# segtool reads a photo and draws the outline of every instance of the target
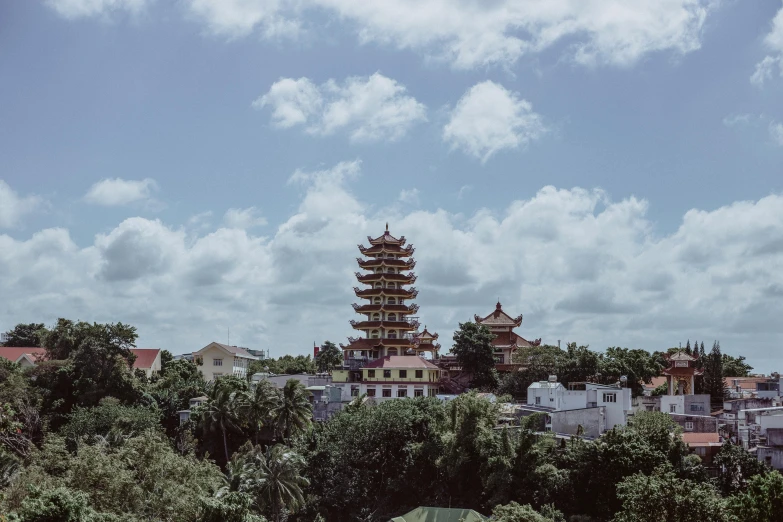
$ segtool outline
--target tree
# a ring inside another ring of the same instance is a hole
[[[492,518],[493,522],[554,522],[560,520],[564,520],[561,515],[556,518],[547,517],[535,511],[530,505],[521,505],[513,501],[506,505],[499,505],[494,508],[492,512]]]
[[[277,432],[285,440],[289,440],[293,436],[303,433],[309,429],[312,419],[312,408],[307,393],[303,384],[299,381],[295,379],[289,379],[283,387],[279,402],[272,412],[275,421]]]
[[[745,491],[730,497],[728,501],[729,509],[737,521],[744,520],[751,520],[755,522],[774,522],[779,521],[783,512],[783,475],[775,470],[770,472],[756,475],[751,478]]]
[[[722,355],[723,377],[747,377],[754,368],[745,362],[746,357],[742,356],[734,357],[724,353]]]
[[[31,323],[27,324],[17,324],[13,329],[6,332],[6,340],[2,345],[8,347],[41,347],[43,340],[47,333],[47,331],[43,323]]]
[[[253,497],[247,493],[241,492],[231,492],[218,498],[204,498],[200,500],[201,515],[197,522],[267,522],[264,517],[252,513]]]
[[[67,423],[63,426],[61,433],[75,445],[85,437],[91,442],[95,442],[95,437],[123,436],[127,437],[139,435],[149,430],[161,430],[160,419],[162,414],[155,404],[151,406],[132,406],[122,405],[118,400],[111,397],[105,397],[97,407],[88,408],[76,407],[68,417]]]
[[[627,385],[632,391],[634,397],[641,395],[643,391],[643,384],[652,382],[652,378],[660,375],[661,367],[653,356],[644,350],[613,347],[609,347],[601,359],[600,368],[603,382],[608,383],[619,382],[621,376],[627,376]]]
[[[202,406],[201,417],[205,432],[217,433],[221,434],[226,463],[230,459],[228,447],[228,433],[240,431],[240,412],[243,406],[242,399],[243,395],[232,388],[229,383],[219,379],[212,388],[208,401]]]
[[[614,522],[635,522],[642,520],[653,522],[696,522],[700,521],[721,522],[728,522],[725,511],[725,503],[713,486],[708,483],[698,483],[681,479],[669,468],[661,467],[650,475],[639,473],[626,478],[617,484],[617,494],[622,503],[622,508],[613,519]]]
[[[702,379],[704,393],[709,394],[711,398],[711,407],[713,410],[721,408],[725,397],[726,389],[724,381],[723,362],[719,342],[715,340],[712,350],[705,360],[704,375]]]
[[[255,388],[246,396],[246,413],[257,444],[260,433],[263,427],[274,425],[274,413],[279,407],[281,403],[281,393],[269,381],[263,380],[256,384]]]
[[[341,365],[343,360],[342,354],[339,348],[333,343],[329,341],[326,341],[321,348],[318,353],[315,360],[316,365],[319,372],[325,372],[329,371],[335,367]]]
[[[304,461],[302,457],[290,448],[281,444],[277,444],[268,450],[265,455],[259,454],[256,459],[258,470],[254,489],[260,505],[267,506],[273,514],[275,522],[281,522],[284,512],[296,512],[304,503],[303,488],[309,485],[309,481],[301,475],[301,471],[304,466]]]
[[[717,478],[718,485],[724,495],[730,495],[745,490],[749,482],[754,476],[766,473],[769,468],[740,446],[726,442],[714,458],[714,465],[719,468],[719,474]]]
[[[25,499],[19,512],[19,516],[23,522],[81,522],[87,519],[91,512],[89,505],[89,496],[85,493],[71,490],[65,487],[43,490],[33,487],[30,496]]]
[[[487,326],[471,322],[459,323],[459,328],[455,333],[453,337],[454,344],[451,351],[456,356],[456,360],[463,370],[472,374],[472,385],[478,388],[496,389],[498,385],[498,378],[495,368],[494,351],[491,343],[495,336]]]

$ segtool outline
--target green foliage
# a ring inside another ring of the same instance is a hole
[[[62,487],[44,490],[32,487],[29,495],[23,502],[19,514],[21,522],[82,522],[86,520],[92,511],[89,506],[89,498],[88,494]]]
[[[722,357],[723,377],[747,377],[754,368],[745,362],[746,357],[742,356],[734,357],[724,353]]]
[[[276,374],[314,374],[316,371],[316,364],[314,359],[309,355],[304,356],[300,355],[295,356],[289,355],[285,355],[277,359],[269,359],[252,361],[248,369],[248,374],[263,372],[267,371]]]
[[[204,498],[200,500],[200,504],[201,514],[197,522],[267,522],[264,517],[252,513],[253,497],[247,493],[241,492],[229,492],[219,498]]]
[[[333,343],[327,340],[321,347],[315,361],[316,366],[319,372],[326,372],[342,364],[343,358],[341,350]]]
[[[246,406],[245,399],[247,389],[237,389],[237,383],[232,380],[220,378],[208,389],[208,399],[198,412],[195,418],[201,429],[203,436],[208,439],[216,436],[220,438],[225,459],[223,462],[228,462],[230,458],[228,438],[229,433],[240,433],[242,424],[241,415]]]
[[[486,325],[481,325],[474,322],[459,323],[459,328],[454,334],[453,338],[454,344],[451,351],[456,357],[457,361],[463,370],[472,374],[472,386],[481,389],[495,390],[498,385],[498,376],[495,370],[494,351],[491,343],[495,336]]]
[[[303,384],[295,379],[289,379],[281,390],[280,398],[271,412],[274,419],[277,434],[290,441],[291,437],[303,434],[310,428],[312,419],[312,409],[307,392]]]
[[[161,413],[157,406],[127,406],[122,404],[116,399],[108,397],[101,400],[98,406],[90,408],[76,407],[68,417],[68,421],[61,430],[61,434],[75,443],[85,437],[92,442],[98,435],[110,438],[121,436],[127,437],[141,434],[149,430],[159,430]]]
[[[7,339],[2,345],[6,347],[41,347],[43,340],[48,332],[43,323],[30,323],[28,324],[17,324],[13,329],[6,332]]]
[[[783,475],[776,471],[771,471],[766,473],[755,475],[748,482],[745,490],[729,498],[728,503],[729,511],[736,521],[751,520],[755,522],[775,522],[780,520],[783,513]]]
[[[206,384],[196,364],[180,358],[163,364],[160,374],[148,388],[148,392],[155,400],[162,414],[162,423],[167,433],[172,436],[177,432],[179,425],[179,416],[177,412],[188,408],[190,399],[204,395],[206,391]]]
[[[627,376],[627,385],[632,391],[632,396],[640,396],[643,391],[643,383],[650,383],[653,377],[658,376],[663,368],[646,350],[615,347],[609,347],[600,359],[600,371],[603,381],[608,383],[619,382],[621,376]]]
[[[614,518],[614,522],[637,522],[641,520],[653,522],[721,522],[728,521],[725,510],[725,502],[714,487],[707,483],[698,483],[681,479],[669,468],[661,467],[649,475],[638,473],[626,478],[617,485],[617,494],[622,503],[622,508]]]
[[[742,447],[726,442],[714,458],[714,464],[720,471],[717,480],[718,486],[724,495],[731,495],[745,490],[750,480],[755,476],[766,473],[769,469],[766,465],[758,460]]]
[[[711,406],[713,410],[721,408],[726,394],[726,389],[724,381],[723,359],[719,342],[715,340],[712,350],[706,357],[704,361],[704,374],[702,380],[702,392],[711,396]]]
[[[529,505],[521,505],[513,501],[506,505],[499,505],[494,508],[492,512],[492,518],[493,522],[556,522],[563,520],[562,515],[558,512],[550,510],[549,512],[550,516],[545,516],[537,512]]]

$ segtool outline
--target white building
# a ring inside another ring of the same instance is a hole
[[[569,383],[567,389],[552,376],[549,381],[542,381],[531,384],[528,389],[527,405],[550,408],[555,411],[566,411],[601,407],[605,408],[605,429],[611,429],[617,425],[623,426],[627,424],[627,416],[632,411],[631,398],[631,390],[617,385],[605,385],[587,382]]]
[[[244,348],[213,342],[193,354],[193,358],[205,380],[211,381],[218,377],[228,375],[232,375],[240,377],[245,377],[250,362],[257,359],[257,357],[250,355]]]

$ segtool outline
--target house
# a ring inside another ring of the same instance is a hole
[[[179,414],[180,424],[185,422],[190,419],[190,416],[193,409],[201,405],[208,400],[208,396],[202,396],[198,397],[189,399],[189,409],[185,410],[181,410],[177,412]]]
[[[766,437],[763,444],[758,445],[755,449],[756,456],[759,461],[764,462],[776,470],[783,471],[783,428],[768,428],[766,431]]]
[[[258,359],[254,356],[250,355],[244,348],[213,342],[193,354],[194,360],[198,366],[200,372],[205,380],[212,381],[219,377],[227,375],[232,375],[245,378],[250,361]]]
[[[550,409],[548,425],[553,432],[575,434],[580,425],[585,435],[597,436],[617,425],[626,426],[628,416],[632,410],[630,389],[618,385],[608,385],[586,382],[569,383],[567,388],[557,381],[556,376],[550,376],[549,380],[532,383],[528,388],[527,405],[533,407]]]
[[[712,464],[713,458],[720,450],[723,444],[720,440],[718,433],[700,433],[692,432],[692,433],[682,433],[682,439],[693,453],[699,456],[704,464],[708,465]]]
[[[772,386],[779,391],[779,378],[778,376],[778,380],[762,375],[754,375],[745,377],[725,377],[724,382],[729,396],[733,399],[738,399],[755,397],[759,397],[758,393],[760,384],[762,389],[775,384],[778,386]],[[773,397],[780,395],[766,393],[762,396]]]
[[[401,516],[393,518],[388,522],[479,522],[486,521],[487,518],[475,511],[469,509],[451,508],[429,507],[419,507]]]
[[[0,357],[4,358],[13,362],[20,364],[23,368],[35,366],[35,364],[45,356],[46,352],[45,348],[37,347],[0,347]]]
[[[161,350],[156,348],[132,348],[131,351],[136,357],[132,368],[142,370],[145,374],[148,379],[153,375],[161,371]]]
[[[361,377],[358,383],[350,383],[350,397],[364,394],[379,401],[395,398],[430,396],[435,397],[439,391],[440,370],[436,365],[420,356],[392,356],[380,357],[361,368]],[[336,370],[331,374],[336,387],[340,383],[349,383],[348,370]]]

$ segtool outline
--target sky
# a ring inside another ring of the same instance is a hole
[[[357,245],[385,228],[414,244],[421,320],[448,350],[457,324],[491,312],[499,299],[510,315],[525,315],[518,333],[530,340],[659,350],[696,340],[745,356],[758,372],[783,371],[783,2],[779,0],[406,0],[368,2],[360,0],[34,0],[0,2],[0,331],[22,322],[54,323],[58,317],[136,325],[139,345],[186,354],[215,340],[268,351],[274,356],[312,352],[313,343],[346,341],[352,330]]]

